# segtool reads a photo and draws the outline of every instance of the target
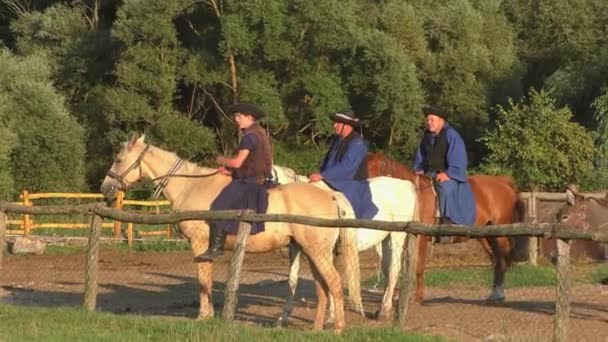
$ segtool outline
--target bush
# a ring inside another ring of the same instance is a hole
[[[532,90],[529,101],[516,103],[509,101],[509,108],[498,107],[497,121],[493,130],[479,140],[485,143],[489,152],[481,168],[485,172],[492,174],[512,174],[521,186],[528,188],[535,187],[550,189],[561,189],[565,183],[577,183],[591,172],[593,166],[594,150],[593,139],[590,132],[580,125],[570,121],[573,115],[567,107],[556,108],[553,100],[548,93]]]

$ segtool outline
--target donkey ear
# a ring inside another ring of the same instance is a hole
[[[575,196],[574,192],[570,189],[567,189],[566,191],[566,195],[567,203],[570,205],[574,205],[575,203]]]

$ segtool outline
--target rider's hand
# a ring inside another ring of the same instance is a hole
[[[321,174],[319,173],[314,173],[309,176],[309,182],[317,182],[322,180],[323,178]]]
[[[450,179],[446,172],[441,172],[437,174],[436,179],[439,183],[444,182]]]
[[[219,173],[223,175],[231,176],[232,172],[225,168],[226,167],[221,166],[217,168],[218,173]]]

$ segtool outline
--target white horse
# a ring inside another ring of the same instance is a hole
[[[398,275],[401,268],[401,256],[406,235],[404,232],[392,232],[360,228],[353,233],[353,229],[344,230],[343,233],[350,234],[356,233],[356,238],[351,238],[350,241],[357,241],[357,251],[362,252],[376,246],[381,246],[382,270],[387,281],[380,309],[377,316],[381,319],[389,319],[393,313],[393,300],[394,290],[398,280]],[[379,211],[373,219],[385,221],[409,221],[414,219],[416,207],[416,192],[414,184],[410,182],[387,177],[376,177],[369,179],[373,203],[378,207]],[[290,290],[282,314],[277,320],[277,325],[286,325],[289,316],[293,308],[293,300],[297,286],[301,251],[297,244],[290,244],[289,252],[290,260],[289,285]],[[346,273],[353,278],[348,281],[358,284],[349,284],[349,288],[356,293],[349,293],[355,309],[364,315],[361,301],[358,259],[356,265],[352,265]],[[306,176],[298,175],[291,169],[274,165],[274,174],[280,184],[309,181]],[[330,322],[334,316],[334,310],[333,301],[330,296]],[[324,182],[313,183],[327,190],[332,191]]]

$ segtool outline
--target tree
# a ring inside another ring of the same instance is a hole
[[[526,103],[510,101],[508,109],[499,105],[496,126],[485,136],[479,139],[487,146],[489,152],[484,160],[482,171],[495,174],[512,174],[521,186],[528,187],[538,187],[552,189],[559,189],[568,182],[576,182],[583,178],[591,171],[594,154],[593,138],[591,134],[577,123],[571,122],[572,114],[567,107],[556,108],[553,100],[547,92],[532,90]]]
[[[180,45],[174,23],[175,18],[184,13],[189,1],[164,1],[160,0],[146,1],[126,1],[119,9],[116,22],[112,30],[112,36],[121,47],[116,67],[116,85],[105,89],[100,103],[109,129],[107,136],[112,145],[116,146],[127,138],[132,131],[148,132],[152,142],[165,144],[168,149],[179,152],[188,159],[213,150],[213,135],[207,128],[195,125],[174,108],[177,95],[177,87],[182,75],[178,68],[184,63],[184,51]]]
[[[10,164],[11,178],[3,172],[0,176],[2,181],[13,181],[12,195],[23,189],[34,191],[83,191],[84,181],[84,151],[83,129],[66,109],[63,97],[56,92],[50,79],[50,68],[42,56],[16,57],[4,49],[0,53],[0,85],[0,112],[4,115],[0,132],[1,140],[16,142],[3,147],[3,152],[10,154]],[[0,163],[6,162],[6,156],[0,153]]]
[[[419,21],[420,29],[408,29],[408,34],[398,30],[399,24],[394,19],[388,22],[389,31],[398,36],[401,44],[416,61],[418,76],[426,93],[425,99],[427,103],[439,105],[449,110],[451,117],[450,121],[458,128],[472,153],[472,163],[477,162],[475,140],[489,123],[492,105],[507,103],[508,97],[519,98],[522,94],[520,81],[524,70],[517,54],[513,29],[511,25],[500,9],[501,0],[443,0],[430,2],[419,0],[405,2],[394,0],[391,8],[403,8],[392,17],[402,15],[404,20],[410,20],[407,24],[403,23],[401,27],[409,27]],[[424,44],[416,34],[418,30],[424,31]]]
[[[502,10],[512,23],[516,31],[518,54],[527,65],[528,69],[524,82],[526,89],[532,87],[539,88],[543,86],[545,78],[551,75],[557,70],[577,60],[586,60],[595,53],[599,47],[606,44],[607,31],[606,20],[608,20],[608,3],[604,0],[511,0],[502,2],[501,6]]]

